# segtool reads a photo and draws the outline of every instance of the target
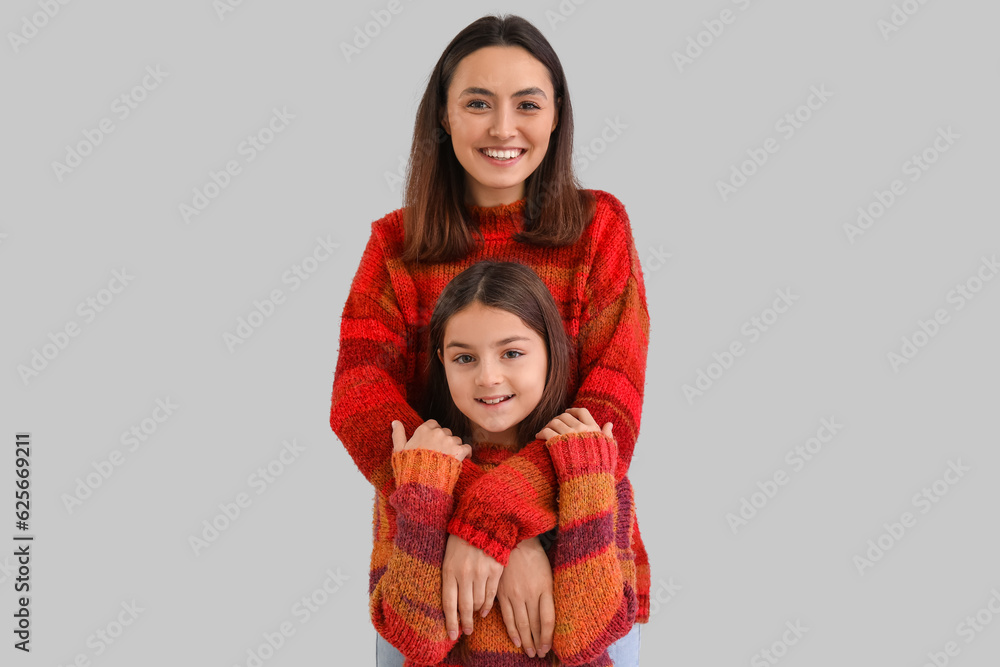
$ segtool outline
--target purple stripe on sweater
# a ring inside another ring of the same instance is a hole
[[[452,496],[438,489],[413,482],[402,484],[390,497],[390,503],[397,511],[400,516],[406,514],[427,524],[440,525],[446,526],[452,512],[453,500]]]
[[[443,529],[430,526],[400,516],[397,520],[397,533],[395,541],[396,547],[408,554],[426,563],[439,567],[443,561],[447,539],[447,534]]]
[[[411,599],[410,597],[404,595],[401,596],[401,600],[408,605],[419,610],[423,615],[435,621],[439,621],[443,624],[445,619],[443,610],[419,601]]]
[[[387,570],[387,566],[383,566],[370,571],[369,584],[369,596],[371,596],[381,578]]]
[[[618,513],[615,538],[617,547],[624,550],[630,549],[629,529],[631,528],[632,520],[632,514],[630,510],[633,504],[633,494],[632,487],[627,477],[623,477],[616,486],[618,509]]]
[[[562,567],[587,558],[612,544],[613,516],[610,512],[602,515],[568,528],[559,530],[557,540],[558,548],[555,554],[555,567]]]

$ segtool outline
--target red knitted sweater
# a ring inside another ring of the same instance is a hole
[[[484,238],[466,258],[454,262],[409,264],[401,260],[403,241],[402,208],[375,222],[342,313],[340,346],[333,387],[330,425],[361,471],[381,495],[389,497],[397,486],[392,464],[391,420],[399,419],[410,434],[424,421],[410,405],[420,405],[426,382],[428,322],[440,292],[453,277],[482,258],[519,262],[533,268],[552,293],[575,351],[570,361],[570,405],[587,409],[598,424],[613,422],[617,449],[616,482],[628,472],[640,424],[649,333],[649,321],[643,277],[628,218],[622,203],[609,193],[593,189],[596,204],[594,216],[575,245],[559,247],[542,247],[515,242],[512,237],[523,228],[524,200],[493,207],[470,207],[469,213]],[[557,479],[543,441],[536,440],[474,483],[461,495],[447,529],[506,565],[510,552],[520,541],[555,528]],[[650,577],[648,560],[636,522],[633,528],[639,623],[648,622]],[[538,468],[538,485],[525,485],[522,467]]]
[[[484,619],[475,614],[473,634],[450,640],[446,633],[442,603],[442,564],[454,502],[479,479],[514,454],[511,448],[485,443],[474,445],[472,458],[460,463],[456,458],[433,450],[413,449],[393,453],[392,460],[397,487],[388,499],[378,493],[374,519],[375,542],[371,560],[370,614],[377,631],[406,657],[405,666],[429,665],[453,667],[469,664],[483,666],[553,664],[556,655],[565,665],[612,666],[606,648],[628,633],[636,619],[637,610],[635,554],[632,550],[634,507],[632,488],[627,477],[616,483],[617,450],[615,441],[598,432],[561,434],[544,443],[556,471],[558,489],[558,517],[539,516],[539,527],[557,521],[559,527],[554,545],[548,553],[552,569],[556,624],[551,655],[531,659],[509,639],[498,603]],[[526,484],[544,485],[532,468],[523,468]],[[463,662],[457,643],[464,643],[470,663]]]

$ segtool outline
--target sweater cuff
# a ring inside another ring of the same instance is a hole
[[[398,451],[392,454],[392,465],[397,487],[401,486],[406,483],[413,483],[440,490],[450,495],[454,488],[462,469],[462,462],[450,455],[434,450],[417,448]]]
[[[617,446],[615,440],[606,436],[602,432],[590,431],[582,433],[576,432],[558,435],[546,441],[555,471],[560,480],[592,473],[614,473],[617,466]]]
[[[448,532],[464,540],[473,546],[482,550],[503,566],[507,566],[511,552],[516,545],[507,545],[493,536],[462,520],[456,512],[450,521],[447,528]]]

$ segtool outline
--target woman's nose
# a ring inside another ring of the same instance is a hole
[[[513,113],[505,109],[498,109],[493,116],[493,122],[491,130],[491,135],[503,139],[516,135],[515,122]]]

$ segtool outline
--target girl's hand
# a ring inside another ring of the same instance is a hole
[[[511,551],[509,561],[500,578],[496,596],[508,634],[513,642],[530,657],[544,657],[551,648],[555,621],[553,593],[553,577],[548,557],[537,536],[522,541]]]
[[[461,629],[467,636],[473,632],[473,613],[480,610],[484,618],[492,607],[504,567],[491,556],[457,536],[449,534],[442,565],[442,604],[445,617],[445,625],[451,639],[458,639]]]
[[[471,455],[472,451],[471,446],[462,443],[461,439],[453,435],[450,429],[440,427],[436,420],[429,420],[420,425],[414,432],[412,437],[407,441],[404,425],[399,420],[395,420],[391,423],[392,428],[393,452],[414,449],[426,449],[436,451],[453,456],[460,461]]]
[[[599,427],[587,409],[574,407],[569,409],[559,416],[550,421],[543,430],[536,434],[536,438],[547,440],[556,436],[568,433],[601,432],[606,436],[612,438],[612,423],[606,423],[603,428]]]

